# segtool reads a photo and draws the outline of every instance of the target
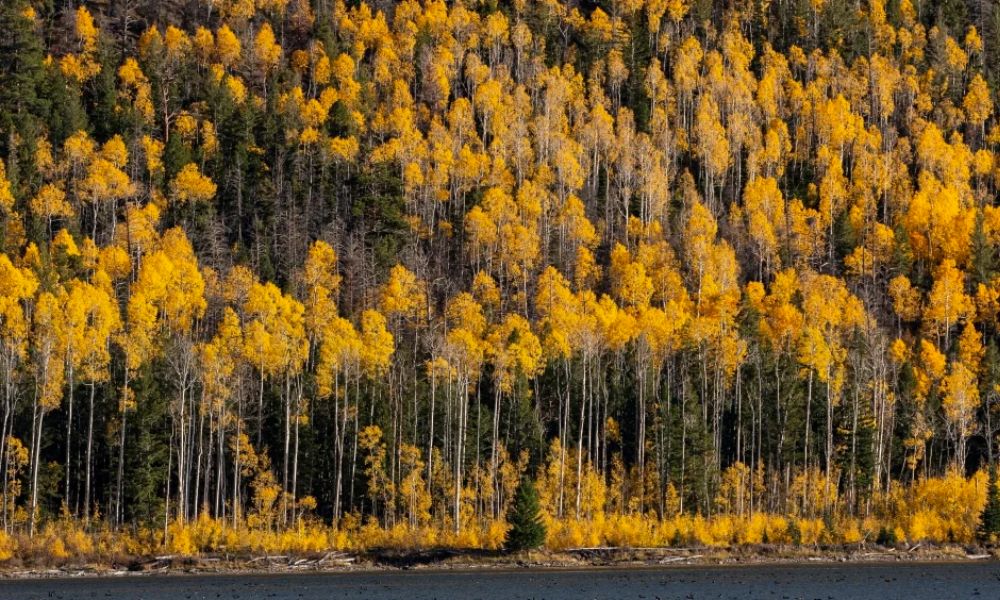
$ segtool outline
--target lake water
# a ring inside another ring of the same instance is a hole
[[[978,562],[958,564],[945,563],[781,565],[761,565],[741,567],[677,567],[626,569],[468,571],[408,571],[274,575],[181,575],[0,581],[0,597],[4,600],[96,600],[100,599],[173,600],[322,600],[345,599],[374,600],[549,600],[636,599],[640,600],[753,599],[889,600],[1000,599],[1000,562]]]

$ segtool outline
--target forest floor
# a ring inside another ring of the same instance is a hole
[[[508,553],[500,551],[443,549],[411,551],[375,550],[364,552],[333,552],[300,555],[256,556],[207,555],[196,557],[183,557],[167,555],[103,562],[71,562],[56,566],[32,565],[13,560],[0,565],[0,579],[101,576],[128,576],[148,574],[234,574],[403,570],[484,570],[527,569],[648,568],[670,566],[751,566],[837,563],[926,562],[958,562],[1000,560],[1000,548],[953,544],[921,544],[890,547],[854,544],[847,546],[823,546],[813,547],[768,545],[738,546],[726,548],[706,547],[674,548],[582,548],[559,551],[539,551]]]

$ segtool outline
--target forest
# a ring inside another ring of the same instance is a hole
[[[511,0],[2,0],[0,21],[0,559],[35,555],[61,559],[98,553],[399,547],[499,548],[519,481],[530,479],[538,491],[548,547],[959,542],[976,540],[1000,448],[1000,125],[994,103],[1000,57],[1000,5],[972,0]]]

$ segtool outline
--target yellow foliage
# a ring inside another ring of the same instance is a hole
[[[191,527],[179,521],[176,521],[169,526],[167,537],[168,541],[167,548],[170,552],[185,556],[192,556],[198,554],[198,548],[195,543]]]
[[[969,479],[964,478],[956,470],[951,470],[942,477],[921,479],[908,488],[896,484],[889,495],[890,523],[894,523],[904,534],[896,537],[915,543],[920,541],[969,543],[974,540],[979,517],[986,500],[986,473],[981,471]]]
[[[216,32],[215,49],[216,57],[220,64],[227,67],[233,66],[239,60],[241,53],[241,44],[238,38],[232,30],[224,23]]]
[[[972,299],[964,291],[964,273],[957,268],[954,260],[946,259],[934,270],[934,283],[928,296],[928,305],[924,313],[924,323],[927,330],[939,336],[947,336],[953,327],[962,319],[971,317],[975,315],[975,306]]]
[[[5,163],[0,159],[0,210],[7,212],[12,211],[15,199],[12,193],[11,183],[7,177]]]
[[[6,561],[12,558],[18,550],[16,542],[13,537],[6,532],[0,531],[0,562]]]
[[[698,514],[682,514],[661,519],[653,513],[604,512],[602,496],[595,496],[596,503],[585,516],[556,517],[552,511],[557,488],[559,447],[556,442],[550,452],[549,462],[538,482],[545,508],[543,515],[547,528],[546,547],[552,550],[602,546],[632,547],[689,546],[723,547],[766,543],[814,545],[873,541],[874,532],[882,528],[893,532],[899,540],[968,543],[974,539],[979,514],[985,502],[985,473],[966,479],[953,470],[941,478],[921,479],[908,488],[895,483],[888,496],[875,498],[876,515],[866,519],[835,515],[831,520],[753,512],[743,516],[727,511],[708,517]],[[29,551],[61,561],[98,555],[150,553],[162,544],[164,551],[182,556],[221,552],[255,552],[305,554],[338,549],[360,550],[376,547],[411,549],[434,547],[501,548],[509,525],[502,519],[471,520],[456,533],[449,521],[429,520],[409,511],[410,499],[427,493],[422,477],[424,467],[417,448],[404,448],[405,470],[399,498],[405,514],[417,515],[384,527],[371,517],[363,523],[357,514],[346,514],[339,525],[330,528],[302,518],[285,528],[275,529],[259,514],[234,528],[232,521],[213,518],[204,513],[186,524],[176,520],[169,525],[165,542],[150,531],[138,531],[135,536],[102,529],[89,532],[70,519],[61,519],[46,525],[36,540],[26,547],[8,535],[0,534],[0,562]],[[380,430],[369,428],[362,432],[361,446],[371,453],[366,460],[369,476],[378,472],[385,457]],[[390,481],[376,477],[375,486],[386,486],[378,495],[395,493]],[[277,499],[277,490],[259,502],[274,504]],[[576,463],[568,465],[565,475],[572,478]],[[568,495],[576,485],[572,480],[565,489]],[[265,487],[273,488],[273,477]]]
[[[965,109],[969,122],[975,125],[982,126],[992,113],[993,107],[989,88],[985,81],[980,74],[976,74],[973,78],[968,87],[968,91],[963,101],[963,108]]]
[[[247,95],[246,87],[242,79],[236,76],[227,75],[224,80],[224,84],[235,104],[242,105],[246,99]]]
[[[172,188],[174,199],[181,203],[194,202],[205,202],[211,200],[215,195],[217,188],[216,184],[209,178],[201,173],[195,163],[188,163],[182,168],[173,181]]]
[[[33,540],[0,533],[0,559],[47,554],[56,560],[164,549],[182,556],[218,551],[317,552],[328,548],[500,546],[508,527],[503,516],[527,462],[499,443],[503,429],[535,435],[518,424],[535,409],[549,438],[557,416],[561,439],[552,440],[536,474],[550,547],[863,543],[877,530],[911,541],[972,542],[984,475],[966,478],[958,471],[998,392],[985,342],[1000,322],[1000,278],[991,279],[989,260],[1000,243],[1000,131],[983,56],[985,42],[974,26],[958,40],[939,27],[925,28],[912,1],[871,0],[851,17],[870,33],[871,49],[843,55],[818,33],[830,3],[809,0],[775,47],[769,0],[744,11],[725,9],[705,32],[689,0],[597,2],[323,2],[324,11],[303,0],[212,0],[213,23],[152,21],[124,56],[103,51],[100,24],[107,18],[81,5],[62,14],[69,36],[41,35],[53,53],[41,65],[73,105],[69,121],[6,129],[0,163],[0,378],[17,396],[16,427],[77,402],[83,384],[104,407],[140,407],[162,370],[194,368],[171,397],[171,445],[197,456],[198,480],[215,485],[235,474],[232,522],[204,513],[165,529],[115,532],[99,521],[46,518],[52,480],[43,463]],[[335,439],[338,466],[359,449],[363,473],[347,475],[354,509],[330,529],[315,521],[316,498],[294,498],[249,427],[333,425],[331,432],[307,431],[306,452],[315,440]],[[6,437],[4,522],[17,530],[26,520],[27,468],[39,465],[23,432]],[[849,423],[864,427],[875,470],[862,488],[841,458],[857,453]],[[99,455],[141,426],[102,408],[97,425]],[[52,17],[40,2],[19,2],[20,26],[40,35]],[[728,455],[760,459],[759,446],[779,438],[774,474]],[[372,284],[401,235],[400,254],[380,287]],[[574,41],[554,66],[549,36]],[[636,34],[648,35],[649,52],[626,56]],[[30,100],[12,107],[17,125],[37,108]],[[195,244],[169,220],[212,236]],[[487,468],[481,436],[497,439]],[[342,291],[335,241],[351,288]],[[64,128],[108,117],[91,131]],[[208,207],[221,189],[236,201]],[[674,437],[694,435],[695,445],[676,448]],[[933,470],[950,459],[957,467],[935,478]],[[265,403],[287,401],[289,418]]]
[[[265,21],[254,38],[254,56],[264,71],[269,71],[277,66],[281,58],[282,52],[281,46],[276,42],[274,33],[269,23]]]
[[[49,556],[57,560],[63,560],[69,557],[69,554],[62,539],[59,537],[52,537],[50,540],[47,550]]]
[[[508,314],[487,336],[487,350],[495,368],[495,377],[500,388],[506,393],[511,392],[516,378],[521,375],[529,377],[541,371],[544,365],[541,344],[531,329],[530,323],[523,317],[517,314]]]
[[[362,313],[361,322],[361,341],[360,360],[363,370],[371,377],[385,372],[389,365],[392,356],[395,350],[395,343],[392,333],[388,331],[385,317],[375,310],[367,310]]]
[[[793,521],[799,533],[799,543],[806,545],[817,545],[823,542],[826,531],[825,525],[822,519],[800,519]]]
[[[397,264],[390,271],[389,278],[381,293],[381,300],[382,308],[386,315],[391,316],[400,315],[410,317],[418,317],[426,306],[426,299],[425,284],[411,271],[402,265]]]

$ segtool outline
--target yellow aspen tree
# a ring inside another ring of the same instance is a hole
[[[504,397],[514,393],[515,385],[519,377],[532,377],[542,370],[544,366],[541,342],[533,332],[529,321],[519,314],[508,314],[489,333],[486,340],[487,353],[494,369],[494,377],[496,389],[494,401],[492,438],[491,445],[491,478],[496,484],[499,464],[499,431]],[[499,518],[501,495],[498,488],[495,495],[496,500],[491,507],[493,518]]]
[[[572,360],[579,354],[585,354],[583,343],[585,315],[578,297],[570,290],[569,283],[558,270],[550,266],[538,278],[535,306],[541,320],[539,325],[543,334],[542,343],[546,359],[551,362],[560,361],[566,374],[566,392],[560,391],[560,416],[558,428],[559,452],[558,498],[555,503],[556,517],[563,517],[566,446],[570,435],[569,431],[570,415],[572,410],[571,399],[573,395]],[[580,411],[585,410],[586,380],[584,375],[581,388]],[[584,424],[582,418],[578,425],[578,446],[582,445]],[[582,357],[584,374],[587,368],[587,356]],[[583,457],[578,453],[578,461]]]
[[[991,116],[993,109],[993,104],[989,88],[986,82],[981,75],[977,73],[970,82],[962,105],[965,111],[968,123],[980,129],[981,136],[985,134],[985,121]]]
[[[975,413],[979,406],[979,386],[974,372],[961,362],[953,361],[950,366],[948,374],[942,381],[942,404],[947,422],[949,435],[955,445],[956,450],[954,460],[957,467],[964,465],[967,452],[967,440],[976,430]]]
[[[344,477],[344,463],[346,456],[346,433],[349,419],[358,417],[357,399],[352,406],[347,393],[350,382],[361,375],[361,362],[363,349],[361,338],[350,321],[331,315],[326,315],[318,351],[316,368],[317,392],[319,397],[333,399],[333,434],[335,452],[334,513],[335,522],[341,517],[341,499]]]
[[[915,322],[920,319],[922,307],[921,306],[922,299],[920,290],[913,287],[909,279],[904,275],[899,275],[889,281],[888,288],[889,294],[892,300],[895,313],[901,320],[909,322]]]
[[[67,78],[74,79],[79,83],[83,83],[95,77],[101,71],[101,66],[96,57],[98,42],[100,33],[91,14],[85,6],[81,6],[74,12],[74,32],[78,49],[78,53],[69,53],[62,57],[59,63],[60,70]]]
[[[91,485],[94,467],[93,462],[94,403],[97,384],[108,381],[110,377],[109,367],[111,360],[110,348],[111,342],[120,333],[122,325],[118,304],[113,294],[109,277],[101,270],[94,274],[92,283],[82,282],[73,282],[70,287],[67,305],[67,316],[78,311],[83,318],[68,320],[68,325],[77,330],[71,336],[79,340],[79,348],[74,357],[78,360],[79,380],[90,388],[86,442],[85,477],[83,503],[85,521],[89,522],[91,511]],[[67,433],[67,445],[71,438]]]
[[[267,93],[267,81],[271,74],[276,68],[281,60],[283,51],[281,46],[277,42],[273,31],[270,24],[265,21],[256,34],[253,41],[253,55],[260,72],[263,85],[264,96],[266,97]]]
[[[99,219],[102,208],[113,214],[117,211],[117,201],[131,196],[135,191],[135,187],[129,176],[124,170],[128,162],[128,151],[121,136],[115,136],[109,140],[96,152],[90,153],[85,175],[78,185],[78,190],[83,199],[90,203],[92,208],[92,226],[91,237],[96,239]]]
[[[3,472],[7,472],[7,445],[14,429],[14,412],[18,389],[28,356],[29,344],[31,340],[31,324],[29,315],[25,310],[27,304],[34,296],[38,287],[38,280],[30,270],[16,267],[5,254],[0,253],[0,279],[6,283],[0,294],[0,384],[2,388],[2,426],[0,432],[0,464],[3,468]],[[8,505],[12,502],[13,492],[5,480],[3,501],[4,505],[3,524],[5,532],[10,528]],[[33,438],[29,444],[33,459],[35,443]]]
[[[465,441],[468,418],[469,396],[475,382],[478,378],[485,359],[486,347],[484,337],[487,327],[487,320],[480,304],[469,292],[461,292],[449,301],[445,311],[448,330],[445,341],[444,356],[457,372],[457,430],[453,462],[454,466],[453,521],[455,535],[459,534],[463,525],[461,512],[464,468],[465,464]]]
[[[32,212],[45,220],[48,231],[52,235],[52,224],[54,219],[63,218],[69,218],[75,216],[75,211],[66,199],[66,193],[60,185],[50,183],[42,186],[37,193],[30,201],[29,205]]]
[[[403,444],[400,449],[401,480],[398,489],[399,499],[409,526],[413,530],[427,526],[431,519],[431,512],[432,500],[424,478],[425,463],[421,458],[420,448],[410,444]]]
[[[65,382],[65,353],[67,342],[67,336],[63,306],[65,301],[65,290],[59,289],[54,293],[46,291],[38,295],[35,304],[32,335],[36,392],[32,415],[32,451],[31,466],[32,496],[29,514],[29,532],[33,534],[38,516],[38,475],[41,461],[40,450],[44,419],[47,413],[59,407]]]
[[[306,288],[306,300],[304,304],[306,329],[313,343],[317,346],[316,369],[317,394],[319,398],[333,400],[333,433],[336,463],[334,514],[335,521],[340,518],[346,431],[351,414],[357,415],[357,407],[350,406],[346,392],[351,378],[360,376],[361,343],[358,334],[350,322],[338,316],[335,298],[341,279],[337,271],[337,257],[332,247],[324,241],[316,241],[310,248],[303,271],[302,278]]]
[[[829,495],[834,462],[833,419],[833,409],[839,405],[843,382],[843,364],[846,358],[845,338],[864,323],[865,311],[861,301],[848,290],[842,279],[806,271],[801,278],[802,310],[804,317],[805,329],[800,348],[800,362],[809,369],[806,412],[808,424],[812,397],[812,378],[814,373],[826,387],[826,494]],[[806,470],[809,470],[809,438],[810,428],[806,426]]]
[[[784,199],[775,179],[768,177],[761,177],[749,181],[743,193],[743,203],[745,212],[747,232],[754,242],[759,262],[759,276],[762,277],[781,266],[780,251],[786,223]]]
[[[179,456],[185,458],[193,433],[188,430],[194,377],[194,348],[190,338],[195,322],[203,316],[207,307],[204,278],[200,270],[190,241],[181,229],[175,227],[165,232],[151,252],[143,256],[137,277],[131,286],[127,312],[128,327],[121,342],[126,358],[126,377],[152,358],[168,341],[170,345],[167,358],[178,394],[170,407],[179,425]],[[182,523],[188,517],[186,460],[177,460],[179,506],[177,516]],[[125,420],[130,409],[131,395],[127,379],[123,389],[122,424],[123,435],[119,447],[119,480],[117,493],[121,495],[121,486]],[[165,522],[169,522],[169,508]]]
[[[6,167],[2,159],[0,159],[0,212],[9,213],[13,210],[15,201],[10,180],[8,179]]]
[[[368,480],[368,492],[373,501],[381,501],[386,515],[391,508],[389,505],[395,496],[395,487],[391,478],[386,471],[386,463],[387,450],[383,438],[382,430],[376,425],[369,425],[358,433],[358,445],[365,453],[365,474]]]
[[[388,330],[386,319],[381,313],[375,310],[366,310],[361,314],[360,330],[362,351],[360,357],[362,368],[366,375],[373,378],[385,373],[391,362],[392,356],[395,351],[395,342],[392,333]]]
[[[425,284],[411,271],[402,265],[396,265],[390,271],[388,280],[382,290],[380,299],[383,313],[390,317],[401,316],[409,318],[420,318],[422,312],[426,310],[426,297]]]
[[[229,404],[236,388],[243,346],[242,329],[239,317],[232,308],[227,306],[223,310],[223,317],[212,340],[198,344],[197,351],[201,366],[202,396],[202,412],[209,414],[210,446],[214,445],[211,438],[217,439],[221,459],[221,449],[227,446],[234,447],[233,458],[232,512],[235,526],[241,512],[240,480],[245,467],[241,460],[244,452],[241,446],[245,439],[241,407],[236,410]],[[225,492],[224,485],[218,485],[214,500],[214,514],[221,515]],[[220,462],[217,476],[221,479],[224,473]],[[232,433],[227,438],[227,433],[232,427]],[[209,505],[206,497],[204,504]],[[208,464],[207,469],[213,468]]]
[[[337,308],[335,298],[340,286],[341,278],[337,271],[337,254],[329,244],[318,239],[310,246],[302,272],[302,282],[305,286],[306,300],[304,304],[307,329],[314,335],[321,330],[325,321],[335,316]]]
[[[134,57],[127,57],[118,71],[118,76],[121,86],[119,97],[130,105],[135,112],[145,123],[149,124],[153,123],[155,109],[152,98],[152,87],[146,75]]]
[[[216,32],[215,41],[215,59],[224,67],[229,68],[234,66],[241,57],[242,47],[240,40],[227,24],[222,24]]]
[[[965,292],[965,274],[955,266],[955,262],[950,259],[945,259],[934,269],[934,283],[927,297],[927,306],[924,311],[923,320],[925,330],[936,337],[940,343],[942,339],[946,349],[950,344],[950,338],[953,327],[962,320],[975,317],[975,306],[972,300]]]
[[[695,134],[697,152],[701,159],[701,165],[705,173],[705,183],[704,196],[711,206],[714,206],[715,190],[716,185],[724,182],[726,173],[730,163],[730,148],[725,128],[721,122],[721,114],[718,104],[712,96],[705,94],[699,100],[693,129]]]
[[[192,202],[206,202],[211,200],[215,195],[217,188],[216,184],[208,177],[202,174],[194,163],[187,163],[180,171],[171,183],[172,196],[175,201],[182,204]]]
[[[304,306],[288,294],[283,294],[277,286],[270,282],[251,284],[243,309],[247,316],[244,351],[248,360],[258,371],[260,383],[258,397],[258,445],[262,434],[264,383],[266,379],[283,379],[281,385],[284,408],[284,450],[282,480],[283,490],[294,499],[296,490],[298,458],[298,428],[302,397],[301,385],[293,386],[293,381],[300,373],[307,358],[309,347],[305,329]],[[282,493],[282,524],[289,518],[287,497]],[[293,426],[295,437],[295,457],[292,461],[292,448]]]

